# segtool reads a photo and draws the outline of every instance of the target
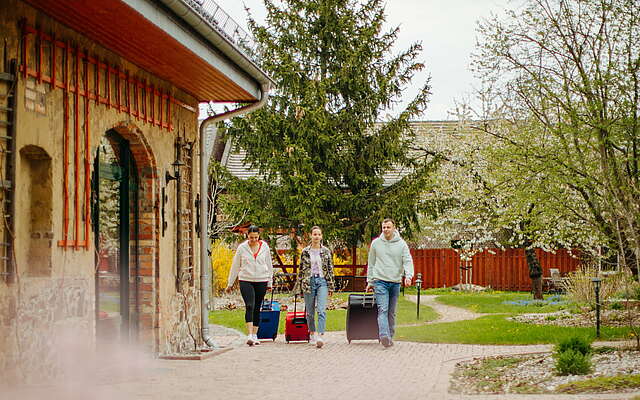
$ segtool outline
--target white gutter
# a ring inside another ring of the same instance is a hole
[[[211,265],[209,257],[208,213],[208,167],[210,154],[205,154],[204,146],[206,138],[206,130],[209,125],[220,121],[251,112],[264,106],[268,98],[271,87],[270,83],[265,83],[260,88],[261,97],[259,101],[243,107],[211,116],[202,121],[199,128],[200,144],[200,155],[199,159],[200,177],[200,219],[199,223],[200,229],[200,261],[201,283],[201,308],[202,330],[202,337],[206,345],[214,348],[218,347],[213,340],[209,332],[209,294],[211,286]]]
[[[228,57],[243,71],[257,81],[261,85],[270,84],[274,83],[268,75],[250,58],[231,41],[218,31],[219,28],[215,27],[201,16],[195,9],[182,0],[158,0],[175,13],[179,17],[185,21],[189,26],[199,33],[221,52]]]

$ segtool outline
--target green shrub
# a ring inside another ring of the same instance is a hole
[[[560,375],[585,375],[591,371],[591,366],[590,355],[575,351],[570,348],[565,351],[557,353],[554,356],[556,360],[555,364],[555,368],[559,376]]]
[[[593,353],[596,354],[602,354],[615,352],[617,349],[616,347],[608,346],[601,346],[593,349]]]
[[[571,350],[579,353],[586,356],[593,352],[593,349],[591,345],[585,338],[575,336],[564,340],[560,342],[555,346],[555,350],[556,354],[565,352]]]
[[[612,310],[620,310],[624,309],[624,306],[619,302],[617,301],[610,304],[609,307]]]
[[[631,290],[632,293],[630,297],[631,299],[640,300],[640,285],[634,283],[634,287]]]

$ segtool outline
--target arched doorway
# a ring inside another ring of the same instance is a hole
[[[137,328],[137,318],[131,318],[131,310],[137,310],[137,293],[130,293],[137,290],[136,279],[138,272],[138,232],[139,212],[138,207],[139,185],[138,172],[129,141],[114,130],[109,130],[102,137],[95,154],[92,184],[93,212],[93,222],[96,257],[95,291],[96,295],[96,336],[98,344],[128,341]]]

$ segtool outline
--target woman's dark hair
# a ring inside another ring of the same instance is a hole
[[[247,234],[248,233],[252,233],[257,232],[255,233],[260,233],[260,229],[259,227],[255,225],[250,225],[252,226],[249,226]]]

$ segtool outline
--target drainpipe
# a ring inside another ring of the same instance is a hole
[[[260,92],[260,99],[258,102],[232,110],[214,115],[207,118],[202,122],[199,129],[200,143],[201,150],[199,159],[200,175],[200,219],[199,223],[201,228],[200,237],[200,259],[201,281],[201,308],[202,330],[202,337],[204,341],[209,347],[218,348],[209,332],[209,321],[208,316],[209,294],[211,286],[211,265],[208,253],[209,248],[208,225],[208,169],[209,157],[206,157],[203,148],[206,137],[206,130],[209,124],[216,123],[222,120],[245,114],[260,108],[265,105],[268,97],[271,86],[269,82],[261,85]]]

